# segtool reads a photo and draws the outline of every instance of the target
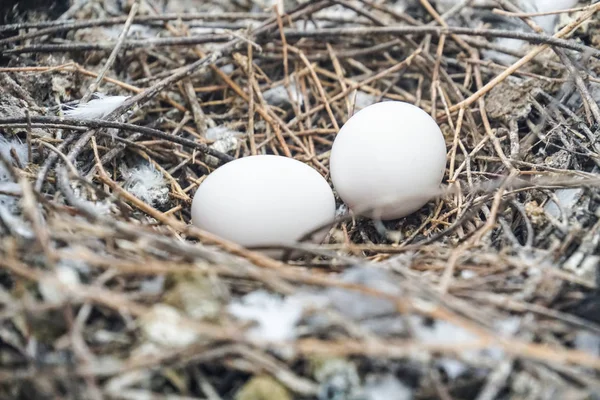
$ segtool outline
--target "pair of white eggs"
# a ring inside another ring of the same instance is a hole
[[[387,101],[369,106],[354,114],[344,125],[336,137],[330,154],[330,172],[332,182],[340,197],[355,213],[383,220],[400,218],[416,211],[431,199],[438,189],[444,174],[446,162],[445,140],[439,127],[425,111],[406,102]],[[334,221],[336,208],[334,195],[328,183],[316,170],[301,162],[287,157],[268,155],[259,155],[241,158],[223,165],[208,176],[199,186],[192,203],[192,223],[202,229],[246,247],[265,247],[294,243],[313,230]],[[323,240],[324,234],[315,236]]]

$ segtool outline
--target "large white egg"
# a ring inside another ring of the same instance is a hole
[[[444,175],[446,160],[446,149],[444,137],[436,122],[423,110],[411,104],[397,101],[385,101],[368,106],[355,114],[345,123],[336,137],[330,154],[330,170],[332,182],[340,197],[352,209],[360,214],[385,220],[403,217],[418,210],[431,199],[438,189]]]
[[[215,170],[201,183],[193,199],[191,211],[192,215],[192,223],[202,229],[246,247],[274,246],[293,243],[312,230],[333,221],[335,217],[335,199],[329,184],[316,170],[301,162],[287,157],[268,155],[259,155],[241,158],[228,163]],[[318,239],[323,240],[326,231]]]

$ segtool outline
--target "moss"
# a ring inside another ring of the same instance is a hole
[[[235,395],[235,400],[291,400],[292,398],[288,390],[281,384],[273,378],[269,376],[256,376],[249,380]]]
[[[197,319],[203,319],[217,322],[222,311],[222,306],[213,283],[207,277],[202,274],[185,273],[169,276],[165,285],[167,289],[163,299],[165,303],[181,310],[190,317]]]

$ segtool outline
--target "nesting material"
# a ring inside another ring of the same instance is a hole
[[[516,6],[525,13],[540,14],[531,17],[532,21],[544,31],[548,34],[552,35],[556,29],[559,20],[559,16],[556,12],[573,8],[577,5],[578,0],[521,0],[516,2]],[[519,39],[509,38],[499,38],[495,40],[495,45],[513,52],[521,52],[527,47],[528,42]],[[485,50],[483,54],[487,58],[506,64],[511,64],[517,61],[518,57],[493,50]],[[520,21],[513,19],[508,19],[513,30],[528,32],[533,31]],[[496,26],[497,29],[502,26]]]
[[[279,106],[279,107],[297,104],[301,106],[305,103],[301,92],[299,89],[295,80],[291,79],[286,87],[284,82],[265,91],[262,94],[266,102],[272,105]]]
[[[246,383],[235,395],[235,400],[257,400],[266,399],[291,400],[292,398],[286,387],[269,376],[256,376]]]
[[[360,378],[355,364],[348,360],[341,358],[332,357],[323,359],[316,358],[312,360],[314,365],[313,376],[320,383],[318,394],[319,400],[325,400],[331,397],[338,398],[350,398],[363,395],[360,393],[361,385]]]
[[[128,97],[129,96],[107,96],[96,92],[95,96],[96,98],[91,100],[86,103],[80,104],[74,107],[69,107],[64,111],[64,115],[69,118],[86,119],[100,119],[109,114],[123,104]]]
[[[327,298],[333,307],[345,315],[357,320],[362,320],[367,318],[389,314],[394,312],[396,308],[395,304],[390,300],[365,294],[358,294],[351,290],[340,288],[331,288],[324,294]],[[342,274],[341,278],[345,283],[359,284],[365,287],[372,288],[391,295],[400,295],[400,289],[394,282],[393,277],[385,271],[375,269],[362,267],[354,267],[347,270]]]
[[[392,375],[385,375],[383,376],[375,376],[368,380],[364,389],[364,395],[367,400],[413,400],[413,391],[402,382]]]
[[[209,146],[213,149],[225,154],[233,152],[240,146],[242,133],[231,129],[225,126],[216,126],[208,129],[206,133],[206,139],[215,141]],[[207,163],[215,167],[219,166],[219,161],[216,157],[210,156],[207,159]]]
[[[142,316],[140,326],[143,333],[150,341],[160,346],[171,348],[175,348],[184,347],[190,345],[199,339],[199,336],[192,327],[186,325],[180,313],[174,308],[164,304],[155,304],[149,312]]]
[[[494,12],[508,3],[491,0],[314,0],[179,0],[139,2],[107,0],[82,2],[57,22],[28,11],[15,20],[18,30],[0,24],[0,150],[14,167],[18,180],[1,173],[0,193],[16,207],[0,206],[0,329],[1,399],[23,398],[142,399],[326,400],[491,399],[591,399],[597,396],[600,307],[598,283],[600,232],[600,193],[597,168],[600,155],[597,69],[600,42],[599,5],[582,1],[574,5],[587,9],[556,16],[533,16],[546,33],[536,34],[517,16]],[[346,135],[348,119],[395,101],[415,105],[440,140],[439,175],[420,207],[403,196],[426,185],[424,130],[420,124],[407,144],[397,141],[412,121],[393,111],[365,123],[364,140],[345,161],[348,183],[367,175],[359,184],[367,199],[384,200],[379,188],[407,183],[394,205],[414,210],[400,218],[379,220],[382,215],[362,214],[339,182],[338,143]],[[299,244],[298,235],[314,226],[304,211],[319,198],[282,164],[301,166],[320,182],[328,216],[322,234]],[[198,203],[215,225],[197,228],[194,207],[223,171],[255,156],[285,160],[256,174],[246,165],[230,177],[217,196]],[[490,61],[490,54],[513,62],[544,43],[559,28],[566,32],[540,55],[524,59],[515,72]],[[274,225],[275,252],[258,250],[259,235]],[[100,96],[78,106],[77,97],[87,93],[102,72],[98,91],[121,96]],[[548,11],[536,1],[509,0],[524,12]],[[139,99],[107,128],[105,118],[133,98]],[[241,236],[214,240],[230,222]],[[136,14],[123,43],[117,43],[129,15]],[[388,160],[408,168],[379,168]],[[548,7],[566,6],[567,1],[546,1]],[[288,238],[284,234],[297,224],[302,228]],[[289,248],[290,257],[280,257],[282,246]],[[389,128],[390,142],[378,135]],[[31,142],[32,159],[27,160],[27,142]],[[280,175],[272,186],[266,176]],[[503,39],[520,31],[529,35]]]
[[[243,297],[239,302],[232,303],[229,307],[229,312],[238,319],[246,321],[253,321],[256,325],[248,333],[252,339],[256,340],[277,341],[285,341],[295,338],[297,334],[296,329],[296,325],[302,317],[304,306],[303,302],[299,299],[292,297],[283,299],[263,291],[255,291]]]
[[[371,94],[359,90],[354,94],[349,95],[349,99],[352,103],[351,104],[356,112],[357,111],[361,110],[377,102],[377,97]]]
[[[206,139],[211,140],[217,141],[226,139],[231,138],[237,138],[242,137],[243,133],[237,131],[229,128],[227,126],[221,125],[222,126],[217,126],[207,129],[206,134]]]
[[[50,303],[56,304],[64,302],[69,298],[69,290],[75,290],[80,283],[80,279],[76,270],[66,265],[59,265],[55,268],[54,274],[50,274],[39,282],[38,288],[43,298]]]
[[[600,335],[588,331],[580,330],[575,333],[574,345],[577,350],[587,353],[596,357],[600,357]]]
[[[7,171],[4,163],[0,163],[0,193],[0,206],[4,206],[9,212],[16,212],[16,209],[21,190],[19,185],[17,183],[13,182],[8,170]],[[4,160],[10,161],[14,164],[22,163],[18,167],[23,168],[29,163],[27,144],[20,142],[18,138],[8,139],[3,136],[0,136],[0,152]],[[15,153],[18,160],[14,160],[13,153]]]
[[[0,151],[4,160],[12,160],[13,162],[17,161],[22,164],[17,166],[22,168],[26,166],[29,161],[28,156],[28,151],[26,143],[22,143],[18,138],[14,138],[10,140],[4,136],[0,136]],[[0,163],[0,182],[4,182],[9,180],[10,176],[3,163]],[[18,160],[14,160],[12,153],[16,153]]]
[[[577,202],[583,193],[583,190],[579,188],[573,189],[561,189],[556,191],[555,193],[558,204],[553,200],[550,201],[545,205],[544,210],[553,217],[558,219],[562,217],[566,218],[570,217]]]
[[[142,162],[134,167],[121,171],[127,179],[124,186],[130,193],[146,203],[155,206],[161,206],[168,202],[169,198],[169,188],[166,180],[161,171],[148,162]]]

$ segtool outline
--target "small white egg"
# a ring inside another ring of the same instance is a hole
[[[344,125],[336,137],[330,154],[330,170],[332,182],[340,197],[353,211],[366,216],[385,220],[399,218],[415,212],[430,200],[438,190],[444,174],[446,162],[446,149],[444,137],[436,122],[423,110],[411,104],[397,101],[386,101],[371,105],[354,114]]]
[[[202,229],[246,247],[274,246],[293,243],[312,230],[333,221],[335,216],[335,199],[329,184],[316,170],[301,162],[287,157],[270,155],[259,155],[241,158],[228,163],[215,170],[200,185],[193,199],[191,211],[192,215],[192,223]],[[322,240],[326,234],[326,230],[315,235],[315,240]],[[274,257],[280,253],[266,252]]]

